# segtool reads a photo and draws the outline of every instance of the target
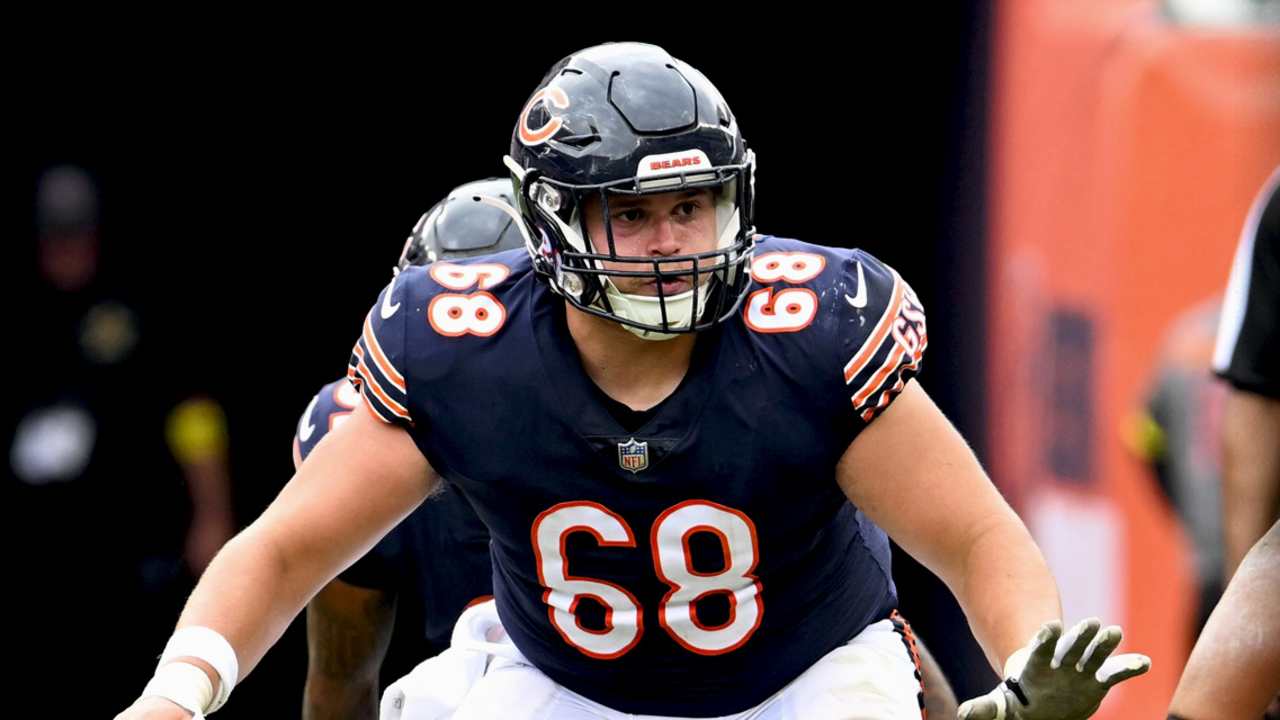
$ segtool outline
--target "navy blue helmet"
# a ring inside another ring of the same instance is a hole
[[[415,225],[405,244],[397,264],[397,269],[420,265],[426,265],[439,260],[448,260],[488,254],[523,246],[524,239],[518,224],[500,209],[484,202],[484,199],[498,199],[509,205],[512,201],[512,184],[508,179],[490,178],[463,184],[452,190],[446,198],[424,213]]]
[[[642,337],[669,337],[674,333],[706,329],[732,316],[746,293],[754,230],[752,223],[754,159],[725,100],[703,74],[654,45],[619,43],[592,47],[569,56],[554,65],[527,102],[514,130],[507,165],[512,172],[518,209],[526,225],[535,268],[569,302],[582,311],[619,321]],[[608,202],[619,197],[661,193],[707,187],[714,195],[718,238],[714,251],[658,258],[620,256],[615,247]],[[654,297],[621,294],[611,277],[654,277],[657,281],[694,277],[693,290]],[[603,213],[604,238],[588,238],[583,212],[584,200],[597,196]]]

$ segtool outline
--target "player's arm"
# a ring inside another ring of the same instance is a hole
[[[395,618],[396,595],[380,589],[362,588],[334,578],[309,604],[307,611],[308,669],[304,695],[303,720],[373,720],[378,717],[379,671],[387,650]]]
[[[899,396],[857,436],[838,463],[837,478],[848,498],[912,555],[947,583],[965,611],[975,635],[992,666],[1000,673],[1006,658],[1022,647],[1044,622],[1062,616],[1056,583],[1027,529],[991,483],[969,447],[920,386],[909,381]]]
[[[1109,657],[1121,640],[1119,627],[1102,628],[1097,620],[1084,621],[1064,634],[1056,584],[1026,527],[998,493],[965,442],[919,385],[911,380],[893,402],[853,440],[837,467],[837,478],[850,499],[911,554],[948,584],[969,619],[970,626],[992,665],[1006,681],[985,696],[964,703],[958,713],[967,720],[1077,720],[1091,716],[1111,686],[1148,670],[1150,660],[1136,655]]]
[[[406,431],[379,419],[363,408],[330,433],[308,457],[295,476],[261,517],[228,543],[210,565],[193,592],[178,623],[178,628],[207,627],[224,637],[234,651],[240,678],[249,673],[306,603],[327,581],[370,549],[376,541],[410,512],[439,480]],[[124,718],[185,718],[191,716],[167,700],[147,696],[120,716]],[[215,697],[220,689],[217,674],[209,663],[192,659],[209,677]]]
[[[1234,388],[1228,392],[1223,415],[1223,483],[1225,562],[1225,581],[1229,581],[1244,556],[1280,515],[1280,399]]]
[[[1170,716],[1187,720],[1232,719],[1251,720],[1261,717],[1268,704],[1280,690],[1280,589],[1280,521],[1276,521],[1265,535],[1248,553],[1210,617],[1192,652],[1170,706]]]
[[[837,465],[837,481],[849,499],[907,551],[947,583],[967,615],[971,629],[991,664],[1006,680],[992,692],[963,704],[958,712],[968,720],[1074,720],[1090,716],[1112,685],[1147,670],[1150,659],[1135,655],[1109,657],[1122,638],[1119,627],[1102,628],[1096,619],[1085,620],[1064,635],[1057,587],[1043,557],[1021,520],[999,494],[963,439],[914,379],[927,346],[927,325],[923,306],[903,278],[868,254],[856,250],[843,261],[841,287],[858,289],[836,322],[840,359],[850,358],[843,366],[844,387],[852,390],[852,411],[862,423]]]

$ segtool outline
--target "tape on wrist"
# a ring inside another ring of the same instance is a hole
[[[226,639],[217,632],[209,628],[200,626],[188,626],[177,630],[169,640],[160,659],[161,667],[182,657],[197,658],[209,664],[219,676],[219,685],[216,696],[202,709],[204,713],[213,713],[225,703],[238,679],[238,661],[234,650]]]
[[[174,662],[161,665],[143,690],[140,697],[158,697],[167,699],[193,714],[193,720],[204,720],[203,709],[213,700],[213,685],[205,671],[194,665],[184,662]]]

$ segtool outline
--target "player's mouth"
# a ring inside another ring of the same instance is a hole
[[[645,282],[642,288],[643,294],[648,294],[656,296],[660,294],[667,297],[682,293],[690,289],[691,285],[690,280],[683,278],[673,278],[660,280],[656,279]]]

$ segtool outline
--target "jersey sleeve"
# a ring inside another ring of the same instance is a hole
[[[892,269],[865,252],[855,250],[845,263],[842,296],[837,300],[848,314],[840,338],[840,352],[843,363],[843,377],[853,411],[863,423],[870,423],[900,394],[908,380],[918,374],[927,344],[926,320],[923,307],[912,288]]]
[[[362,402],[360,394],[345,378],[325,385],[313,398],[306,407],[297,425],[293,441],[293,451],[295,467],[300,465],[325,435],[343,421]]]
[[[1225,296],[1213,360],[1214,372],[1240,389],[1280,399],[1280,167],[1267,182],[1248,215],[1237,248]]]
[[[410,426],[413,422],[408,409],[408,394],[404,372],[406,337],[406,286],[402,275],[393,280],[380,295],[378,302],[367,314],[360,336],[352,350],[347,378],[360,392],[364,400],[377,417],[388,423]]]
[[[295,469],[301,466],[307,455],[318,441],[316,437],[318,426],[316,422],[315,409],[324,391],[323,390],[313,397],[306,407],[297,424],[292,444],[292,453]]]

